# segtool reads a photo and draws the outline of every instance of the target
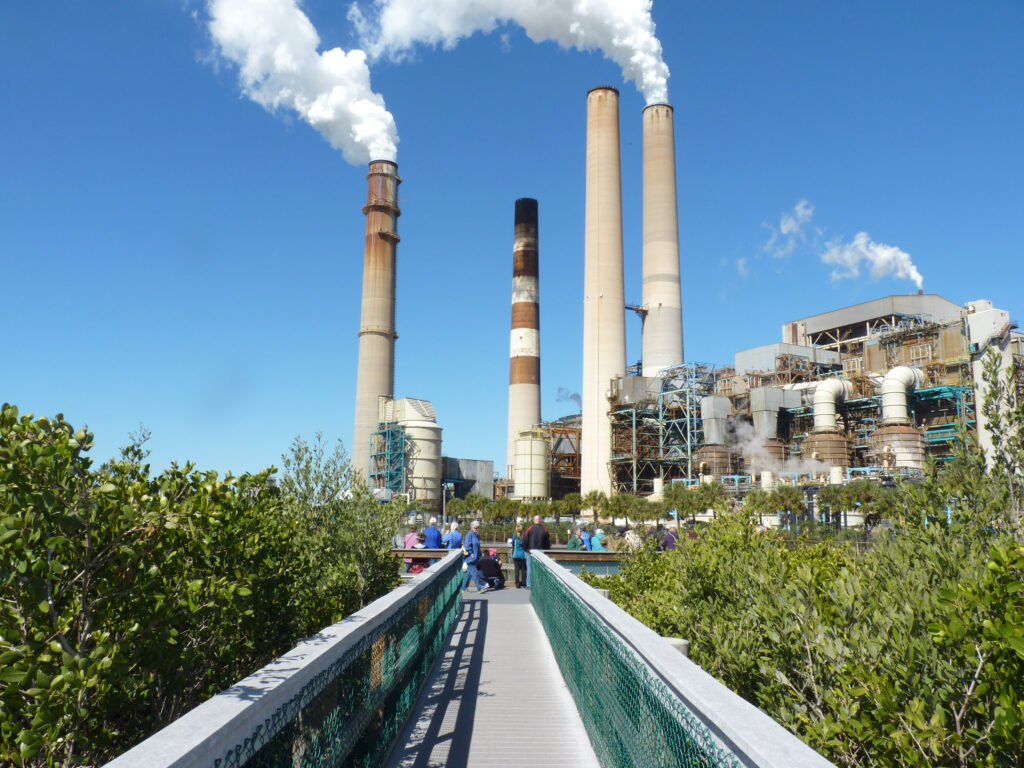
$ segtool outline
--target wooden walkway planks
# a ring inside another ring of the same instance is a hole
[[[512,588],[480,595],[468,591],[453,633],[440,658],[388,763],[393,768],[430,768],[434,766],[497,768],[504,766],[543,768],[550,766],[576,766],[597,768],[598,764],[575,705],[559,671],[543,629],[529,602],[529,591]]]

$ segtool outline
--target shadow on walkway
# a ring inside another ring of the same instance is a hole
[[[413,707],[415,721],[408,725],[399,738],[386,765],[404,768],[432,768],[436,766],[467,767],[479,692],[488,614],[487,600],[466,598],[450,639],[431,675],[428,686]]]

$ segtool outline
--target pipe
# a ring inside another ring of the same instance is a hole
[[[626,374],[625,317],[618,92],[609,85],[591,89],[587,97],[584,310],[583,339],[581,467],[581,494],[598,489],[610,495],[611,424],[608,412],[611,380]]]
[[[642,264],[642,303],[645,313],[642,328],[642,372],[645,377],[657,376],[660,370],[683,364],[683,342],[674,137],[673,108],[666,104],[652,104],[643,109],[643,241]]]
[[[397,337],[395,326],[396,248],[400,239],[397,234],[397,219],[401,212],[398,206],[398,186],[401,180],[397,173],[397,163],[378,159],[369,163],[367,204],[362,210],[366,217],[363,282],[353,442],[351,448],[352,468],[369,480],[370,464],[370,440],[379,423],[378,404],[380,396],[392,398],[394,393],[394,344]]]
[[[510,362],[507,452],[507,479],[514,481],[516,440],[520,432],[531,428],[541,421],[539,321],[538,216],[538,202],[531,198],[522,198],[515,201],[513,260],[513,286],[511,311]]]
[[[882,425],[893,425],[908,424],[910,421],[908,413],[907,395],[909,391],[916,388],[924,383],[924,376],[920,369],[908,366],[899,366],[887,372],[881,384],[882,416]]]
[[[817,381],[814,389],[813,404],[814,432],[836,432],[836,405],[838,400],[843,400],[852,393],[852,387],[848,381],[836,378]]]

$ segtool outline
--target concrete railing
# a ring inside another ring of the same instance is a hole
[[[108,764],[106,768],[213,768],[217,765],[243,766],[250,758],[260,762],[264,747],[292,756],[323,751],[333,761],[364,736],[369,727],[380,729],[376,751],[385,755],[394,735],[382,729],[381,720],[401,724],[408,712],[397,712],[395,718],[379,716],[394,699],[412,703],[460,607],[461,553],[452,552],[434,566],[364,608],[302,642],[291,651],[202,704]],[[334,699],[344,704],[331,709],[323,702],[331,685]],[[331,741],[326,751],[323,743],[329,734]]]
[[[602,765],[632,764],[616,760],[623,750],[650,755],[698,755],[702,765],[749,766],[759,768],[823,768],[834,765],[768,716],[727,688],[674,648],[671,644],[543,553],[534,553],[532,600],[549,638],[563,674],[592,737]],[[617,743],[601,745],[598,740],[615,730]],[[623,703],[627,691],[637,691],[636,703]],[[619,722],[610,722],[617,707],[626,713]],[[628,710],[631,705],[645,710],[643,718]],[[628,731],[632,723],[642,723],[635,734]],[[678,724],[678,734],[667,734]]]

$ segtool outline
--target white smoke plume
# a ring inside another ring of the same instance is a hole
[[[316,29],[294,0],[209,0],[209,30],[221,57],[238,65],[240,84],[245,95],[271,112],[284,108],[293,110],[318,131],[352,164],[364,164],[372,160],[392,160],[396,158],[398,137],[394,119],[385,107],[384,98],[372,91],[365,52],[357,49],[346,52],[338,47],[319,53],[320,39]]]
[[[349,16],[359,31],[364,46],[373,57],[385,56],[398,60],[407,55],[417,43],[453,48],[463,39],[477,32],[488,33],[502,25],[519,24],[533,42],[554,41],[566,48],[598,50],[621,67],[626,80],[635,82],[649,104],[666,102],[669,71],[662,57],[662,45],[655,35],[655,25],[651,16],[652,0],[373,0],[371,11],[365,12],[356,1],[350,5]]]
[[[771,225],[765,225],[771,232],[771,237],[762,250],[774,258],[781,259],[788,257],[794,250],[799,241],[805,240],[804,227],[812,221],[815,207],[804,198],[795,205],[792,213],[786,212],[781,215],[778,228]]]
[[[866,232],[860,232],[854,238],[852,242],[844,244],[839,239],[826,244],[826,249],[821,255],[822,262],[835,266],[831,274],[832,280],[837,280],[859,276],[862,264],[866,266],[873,280],[878,280],[884,277],[893,277],[912,281],[920,291],[923,287],[923,277],[911,260],[911,256],[897,247],[874,242]]]
[[[825,462],[811,458],[790,458],[783,462],[767,448],[767,440],[772,436],[758,434],[752,424],[742,420],[730,419],[727,428],[727,445],[734,451],[740,453],[749,464],[749,470],[754,474],[769,471],[775,473],[796,473],[803,475],[819,476],[828,473],[830,466]]]

